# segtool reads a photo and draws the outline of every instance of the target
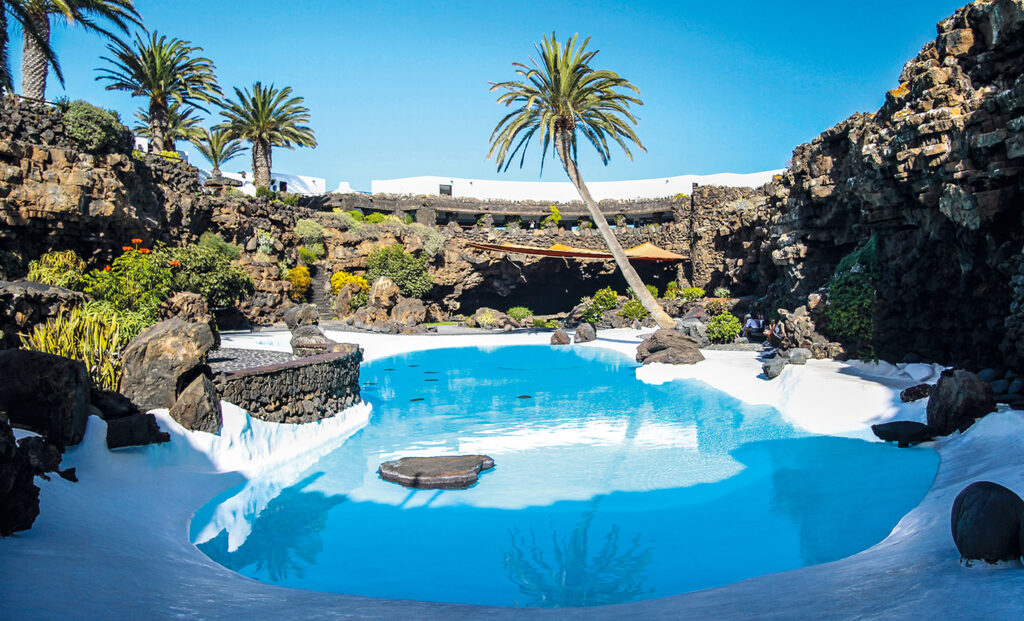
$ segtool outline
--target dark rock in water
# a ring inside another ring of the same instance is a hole
[[[417,488],[454,489],[467,487],[477,482],[479,472],[495,467],[491,457],[481,455],[459,456],[408,457],[393,461],[381,463],[378,472],[382,479],[408,487]]]
[[[211,379],[204,375],[200,375],[181,393],[169,412],[172,418],[187,429],[217,434],[222,424],[222,415],[220,401],[215,387]]]
[[[207,355],[216,342],[214,336],[207,323],[189,323],[177,318],[170,318],[147,328],[127,346],[122,356],[124,370],[119,391],[145,411],[158,408],[169,408],[173,406],[179,393],[199,374],[207,372]]]
[[[27,457],[35,475],[48,479],[45,473],[52,472],[58,472],[62,457],[62,453],[59,448],[49,443],[43,437],[33,436],[20,439],[17,446]]]
[[[788,351],[788,356],[789,364],[798,365],[804,365],[809,359],[813,358],[813,354],[809,349],[803,348],[793,348]]]
[[[912,386],[901,391],[900,396],[902,402],[911,402],[926,398],[931,394],[932,388],[930,384],[924,383]]]
[[[52,443],[62,448],[80,442],[84,435],[89,412],[91,381],[84,363],[45,353],[13,349],[0,351],[0,409],[7,413],[10,423],[42,434]]]
[[[925,424],[913,421],[895,421],[886,423],[871,425],[872,433],[885,442],[896,442],[902,448],[932,440],[936,435],[935,430]]]
[[[762,366],[762,370],[767,379],[771,380],[781,375],[788,363],[787,359],[780,357],[775,357],[766,361]]]
[[[298,326],[314,325],[318,325],[319,321],[319,314],[316,307],[310,304],[301,304],[292,307],[286,311],[283,318],[289,330],[294,331]]]
[[[556,329],[551,338],[550,343],[552,345],[570,345],[570,338],[566,332],[563,328]]]
[[[171,439],[168,433],[161,431],[155,417],[151,414],[140,414],[132,416],[108,421],[106,440],[108,448],[112,449],[129,446],[136,446],[167,442]]]
[[[700,351],[696,339],[685,335],[676,330],[659,329],[643,341],[637,348],[636,361],[645,364],[657,363],[672,364],[694,364],[704,360],[704,356]]]
[[[101,418],[107,421],[141,413],[140,409],[133,402],[123,395],[115,391],[100,389],[93,387],[91,391],[91,404],[99,410]]]
[[[676,326],[676,331],[686,336],[693,338],[697,343],[698,347],[706,347],[710,345],[710,340],[707,334],[706,323],[695,317],[689,317],[677,321]]]
[[[596,339],[596,330],[593,324],[585,322],[578,325],[575,332],[574,339],[574,343],[583,343],[590,342]]]
[[[983,560],[989,563],[1016,560],[1021,556],[1021,523],[1024,510],[1024,500],[1011,490],[993,482],[979,481],[969,485],[957,496],[953,504],[951,516],[952,534],[962,561],[969,565],[973,561]]]
[[[963,370],[944,370],[932,391],[927,408],[927,424],[936,429],[939,435],[948,435],[957,430],[964,431],[972,425],[975,420],[997,409],[991,387],[974,374]]]
[[[34,482],[34,472],[28,456],[21,450],[16,442],[14,434],[6,416],[0,411],[0,536],[9,536],[15,532],[30,529],[39,513],[39,489]]]

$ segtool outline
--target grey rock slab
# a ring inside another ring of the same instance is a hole
[[[494,467],[494,462],[490,457],[483,455],[407,457],[392,461],[381,463],[378,472],[382,479],[412,488],[451,489],[465,488],[477,482],[479,473]]]

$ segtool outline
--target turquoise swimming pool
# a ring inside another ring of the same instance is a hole
[[[792,427],[771,407],[749,405],[699,382],[677,381],[653,387],[635,379],[635,363],[623,355],[599,349],[518,346],[487,349],[464,348],[424,351],[366,363],[362,368],[363,396],[373,407],[370,423],[348,441],[258,503],[245,507],[238,532],[209,532],[216,511],[237,510],[246,486],[261,486],[259,479],[218,496],[196,513],[191,534],[199,549],[218,563],[263,582],[305,589],[380,597],[512,606],[594,606],[665,596],[731,583],[745,578],[840,559],[879,543],[928,490],[938,466],[939,456],[929,448],[902,449],[875,442],[806,434]],[[378,479],[377,465],[402,455],[486,453],[497,465],[467,490],[410,490]]]

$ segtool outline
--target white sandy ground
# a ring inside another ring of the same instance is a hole
[[[1001,410],[976,423],[969,431],[933,443],[942,459],[935,481],[920,505],[904,517],[885,541],[861,553],[836,562],[754,578],[724,587],[635,603],[588,609],[515,609],[377,599],[290,589],[259,583],[215,564],[189,542],[188,532],[193,513],[213,497],[271,468],[272,477],[240,498],[218,519],[233,524],[232,536],[245,515],[255,513],[292,478],[349,437],[372,416],[370,405],[361,404],[334,418],[306,425],[279,425],[252,420],[239,409],[225,404],[225,424],[219,436],[184,430],[163,412],[157,411],[161,426],[173,435],[170,444],[107,451],[104,421],[91,417],[84,442],[68,451],[63,465],[76,467],[80,482],[41,481],[41,513],[32,530],[0,541],[0,619],[153,619],[157,618],[446,619],[673,619],[684,618],[748,619],[941,619],[968,616],[973,619],[1024,619],[1024,570],[1019,566],[962,568],[949,531],[949,511],[955,495],[972,480],[991,480],[1024,494],[1024,412]],[[690,377],[729,392],[746,402],[771,404],[796,425],[813,432],[871,439],[870,423],[894,419],[924,420],[924,404],[901,404],[898,391],[919,381],[935,381],[938,369],[925,365],[871,365],[813,361],[802,367],[788,366],[780,378],[766,382],[752,352],[706,352],[707,361],[688,367],[652,365],[637,370],[638,380],[655,383]],[[427,348],[547,343],[550,334],[423,336],[329,333],[333,338],[362,344],[367,360]],[[287,350],[288,333],[225,336],[224,346]],[[592,346],[633,354],[642,334],[632,330],[606,330]],[[850,519],[855,521],[858,507],[850,506]]]

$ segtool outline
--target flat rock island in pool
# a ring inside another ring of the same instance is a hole
[[[494,462],[490,457],[482,455],[407,457],[398,460],[382,463],[377,471],[382,479],[412,488],[456,489],[468,487],[477,482],[479,472],[494,468]]]

